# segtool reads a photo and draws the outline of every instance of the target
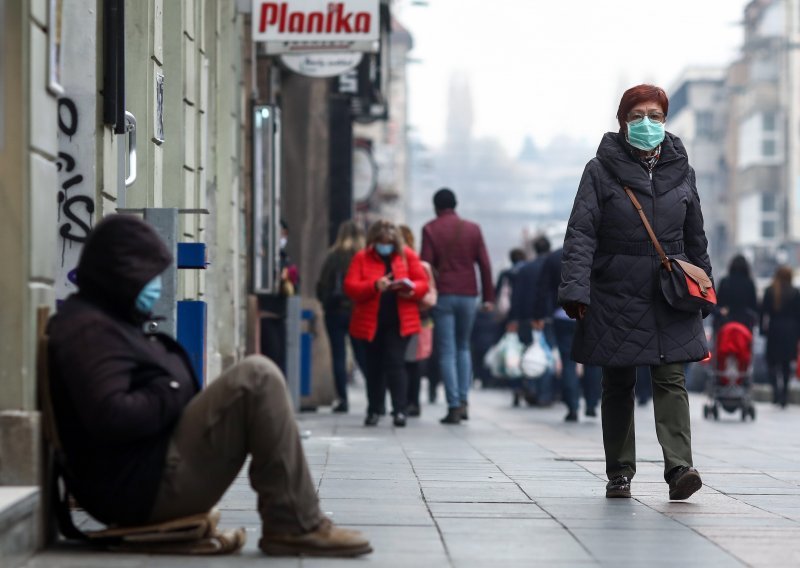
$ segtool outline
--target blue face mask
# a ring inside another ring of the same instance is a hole
[[[655,149],[665,139],[665,128],[663,123],[651,121],[647,116],[637,123],[628,123],[628,142],[633,146],[641,150],[647,151]]]
[[[162,284],[161,276],[158,275],[144,286],[138,295],[135,302],[136,309],[143,314],[150,314],[155,304],[161,296]]]
[[[385,243],[376,243],[375,248],[376,252],[381,256],[387,256],[391,255],[394,251],[394,244],[389,243],[383,244]]]

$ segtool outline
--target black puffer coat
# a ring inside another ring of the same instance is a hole
[[[703,359],[709,353],[700,312],[689,313],[673,310],[662,298],[658,282],[659,260],[639,216],[623,188],[625,184],[634,191],[667,254],[700,265],[711,277],[711,270],[694,172],[689,165],[684,146],[678,138],[668,133],[661,147],[661,156],[650,177],[646,168],[620,134],[606,133],[596,155],[586,166],[570,218],[563,250],[562,279],[559,289],[559,303],[580,302],[588,306],[585,318],[578,323],[573,346],[573,358],[580,363],[609,366],[654,365]]]

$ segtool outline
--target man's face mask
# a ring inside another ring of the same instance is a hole
[[[161,275],[158,275],[144,286],[136,298],[135,305],[136,309],[143,314],[150,314],[155,304],[161,296],[162,284]]]

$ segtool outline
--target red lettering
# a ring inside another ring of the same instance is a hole
[[[282,34],[286,29],[286,19],[288,6],[285,2],[281,4],[280,19],[279,30]]]
[[[331,33],[333,30],[333,18],[335,13],[336,7],[335,9],[335,4],[331,3],[328,6],[328,12],[326,20],[326,25],[325,29],[326,33]]]
[[[261,8],[261,14],[259,28],[260,33],[264,33],[268,25],[276,25],[278,14],[278,5],[274,3],[264,3]]]
[[[366,12],[362,12],[357,14],[355,20],[355,33],[369,33],[371,25],[371,15]]]
[[[353,16],[352,12],[344,15],[344,5],[340,3],[341,4],[337,4],[336,13],[337,17],[336,26],[336,33],[353,33],[352,26],[350,20]]]
[[[301,12],[292,12],[289,17],[289,33],[300,33],[304,31],[305,23],[305,14]]]
[[[312,12],[307,16],[306,29],[307,33],[322,33],[324,25],[324,16],[322,12]]]

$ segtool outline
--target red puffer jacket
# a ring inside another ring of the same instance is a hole
[[[385,274],[385,263],[372,246],[360,251],[354,256],[345,279],[344,286],[345,293],[354,303],[350,326],[350,333],[353,337],[370,341],[374,338],[377,330],[380,295],[374,284]],[[405,258],[397,253],[392,255],[392,275],[395,280],[409,278],[415,285],[412,295],[408,298],[398,295],[398,309],[401,336],[409,336],[420,332],[421,328],[418,303],[428,290],[428,280],[417,255],[412,249],[405,247],[404,252]]]

